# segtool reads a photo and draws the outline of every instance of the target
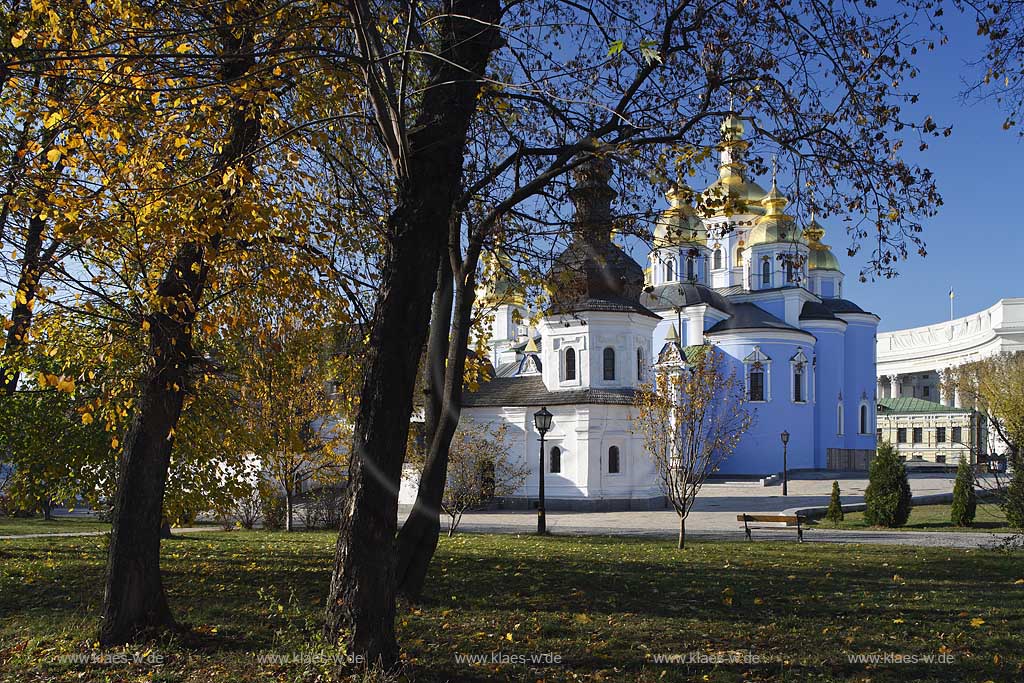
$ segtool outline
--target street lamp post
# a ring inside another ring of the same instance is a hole
[[[537,512],[537,532],[540,536],[546,533],[546,524],[544,500],[545,496],[544,490],[545,472],[544,462],[545,448],[545,435],[551,428],[553,415],[548,411],[546,407],[542,407],[540,411],[537,411],[534,415],[535,426],[540,436],[539,465],[539,498]]]
[[[788,496],[788,477],[787,454],[787,447],[790,436],[788,432],[784,430],[780,435],[783,446],[783,481],[782,496]]]

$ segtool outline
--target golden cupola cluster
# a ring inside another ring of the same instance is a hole
[[[761,201],[764,211],[764,215],[758,218],[747,239],[747,247],[762,244],[787,243],[804,242],[803,236],[797,228],[795,218],[785,212],[785,208],[788,203],[788,199],[780,193],[773,178],[772,187]]]
[[[804,231],[804,236],[807,241],[809,249],[808,260],[808,270],[827,270],[840,271],[839,263],[832,251],[830,246],[821,241],[825,234],[825,230],[812,216],[810,224]]]
[[[723,122],[721,129],[722,139],[720,150],[719,177],[701,193],[701,206],[710,217],[740,214],[762,215],[764,211],[761,201],[766,194],[764,188],[746,177],[746,165],[743,158],[749,144],[744,138],[744,127],[741,119],[731,113]]]
[[[511,260],[505,252],[499,248],[495,251],[484,252],[482,285],[477,289],[477,297],[483,304],[491,306],[508,305],[524,306],[525,300],[521,285],[511,280],[509,276],[511,272]]]
[[[670,205],[668,209],[662,212],[656,222],[653,238],[655,248],[684,245],[696,245],[707,246],[707,229],[691,204],[693,192],[687,185],[672,187],[665,195]]]

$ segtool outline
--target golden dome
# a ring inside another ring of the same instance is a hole
[[[760,202],[767,192],[760,185],[747,179],[745,175],[746,165],[743,161],[743,156],[749,144],[743,139],[744,127],[741,119],[733,114],[725,118],[721,127],[722,139],[720,149],[719,178],[701,193],[700,204],[704,212],[710,216],[745,214],[761,215],[765,212]]]
[[[830,246],[820,242],[826,231],[812,216],[811,224],[804,230],[804,236],[807,240],[809,248],[808,265],[808,270],[828,270],[841,271],[838,260],[834,255]]]
[[[655,248],[685,244],[707,245],[707,233],[706,228],[701,220],[697,215],[690,203],[693,193],[689,187],[684,185],[680,187],[673,187],[665,195],[671,206],[657,218],[653,236]]]
[[[760,244],[803,242],[801,232],[796,228],[795,219],[783,211],[789,200],[780,193],[773,181],[772,187],[760,202],[766,214],[758,218],[750,233],[746,244],[750,247]]]
[[[508,305],[525,306],[525,301],[521,285],[510,280],[511,260],[503,250],[485,252],[482,261],[483,268],[482,283],[477,290],[477,297],[483,306],[493,306]]]

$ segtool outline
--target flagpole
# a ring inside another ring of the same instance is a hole
[[[950,320],[952,321],[954,318],[954,291],[951,286],[949,293],[950,311]]]

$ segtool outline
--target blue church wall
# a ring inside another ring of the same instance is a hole
[[[877,325],[869,316],[843,316],[848,323],[845,339],[845,376],[844,405],[846,413],[846,428],[845,448],[858,449],[875,449],[877,444],[875,426],[875,402],[876,379],[875,356],[876,348],[875,337]],[[867,433],[860,434],[859,411],[862,402],[866,403],[868,410],[868,418]]]
[[[736,335],[717,335],[711,338],[729,358],[729,371],[733,370],[745,381],[747,365],[742,361],[754,351],[755,342],[762,352],[771,359],[768,381],[770,391],[767,402],[751,402],[749,406],[756,417],[755,423],[745,435],[734,452],[726,461],[719,472],[725,474],[766,474],[782,471],[782,452],[781,433],[784,429],[790,433],[787,462],[789,469],[811,469],[815,467],[814,448],[814,402],[795,403],[792,399],[792,370],[790,359],[802,348],[809,359],[812,354],[813,340],[807,337],[806,341],[758,339],[757,335],[743,334],[741,339]]]
[[[814,452],[815,468],[825,468],[827,464],[827,448],[843,448],[845,437],[838,434],[837,411],[840,392],[845,395],[846,371],[845,350],[846,346],[844,330],[838,329],[836,322],[818,325],[808,324],[807,329],[815,335],[817,339],[815,350],[817,361],[815,372],[816,387],[815,394],[815,417],[816,433]]]

